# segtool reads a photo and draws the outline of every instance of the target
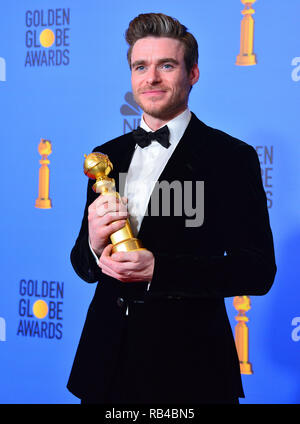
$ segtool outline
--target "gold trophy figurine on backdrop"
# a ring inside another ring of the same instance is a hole
[[[49,162],[48,157],[52,152],[51,142],[45,139],[41,139],[38,148],[39,153],[42,157],[40,161],[41,166],[39,172],[39,187],[38,198],[36,199],[35,206],[36,208],[45,209],[50,209],[52,206],[51,200],[49,197],[49,182],[50,172],[48,166]]]
[[[256,11],[251,7],[257,0],[240,0],[245,6],[244,10],[241,12],[243,16],[241,23],[240,46],[240,52],[236,59],[236,65],[243,66],[250,66],[256,64],[256,56],[253,52],[254,32],[254,20],[252,16]]]
[[[108,157],[108,156],[99,152],[94,152],[88,155],[85,155],[84,168],[84,172],[89,178],[97,180],[93,186],[93,191],[102,195],[111,194],[115,194],[116,197],[120,198],[120,194],[115,191],[115,182],[113,178],[109,178],[108,175],[113,168],[113,166]],[[111,235],[110,238],[113,246],[112,249],[112,253],[121,251],[125,252],[130,251],[144,249],[140,240],[134,237],[133,233],[130,226],[129,220],[127,219],[125,226]]]
[[[236,296],[233,300],[233,304],[235,308],[238,312],[238,314],[235,318],[238,323],[235,328],[235,341],[239,359],[240,364],[240,368],[241,374],[246,374],[250,375],[253,374],[252,366],[249,360],[249,330],[246,323],[250,319],[244,314],[251,309],[250,299],[249,296]]]

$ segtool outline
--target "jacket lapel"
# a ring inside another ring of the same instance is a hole
[[[199,166],[199,161],[201,157],[207,141],[205,137],[205,132],[206,125],[204,124],[192,113],[192,117],[186,130],[171,157],[165,167],[159,178],[159,181],[172,181],[176,180],[183,181],[194,176],[198,172]]]
[[[124,196],[125,180],[127,174],[131,160],[135,150],[135,142],[130,132],[128,135],[128,139],[124,142],[122,147],[118,150],[119,160],[117,161],[118,165],[118,175],[114,176],[116,184],[116,191],[120,193],[121,196]]]
[[[196,179],[199,174],[199,170],[203,167],[206,146],[208,141],[206,137],[206,125],[203,123],[192,113],[192,117],[188,126],[171,157],[166,165],[159,178],[158,181],[169,181],[167,182],[179,181],[183,183],[185,181],[192,181]],[[143,219],[140,229],[139,236],[145,229],[145,225],[150,225],[151,220]],[[149,202],[147,207],[149,207]]]

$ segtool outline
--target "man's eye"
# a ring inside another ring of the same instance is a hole
[[[165,69],[172,69],[173,67],[174,66],[168,63],[165,64],[164,64],[161,66]]]
[[[135,70],[140,71],[144,70],[146,68],[142,65],[138,66],[135,68]]]

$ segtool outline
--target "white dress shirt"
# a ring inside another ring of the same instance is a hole
[[[153,141],[149,146],[142,148],[136,145],[134,154],[131,161],[125,183],[124,195],[128,198],[128,210],[130,217],[131,228],[135,236],[137,236],[151,196],[154,186],[183,135],[188,125],[191,118],[191,111],[187,108],[184,112],[171,120],[167,123],[170,133],[169,141],[171,145],[167,148],[163,147],[159,142]],[[143,116],[140,125],[147,132],[152,131],[145,122]]]

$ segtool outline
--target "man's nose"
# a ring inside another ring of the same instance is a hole
[[[149,84],[153,84],[158,83],[161,81],[161,77],[158,69],[154,66],[153,67],[149,67],[147,74],[147,83]]]

